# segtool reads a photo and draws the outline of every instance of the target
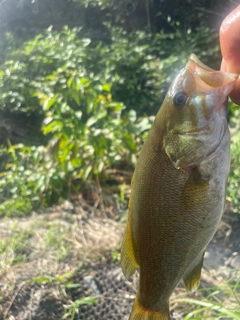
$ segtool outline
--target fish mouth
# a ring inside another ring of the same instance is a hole
[[[208,93],[216,91],[218,95],[220,91],[224,101],[230,92],[233,88],[238,77],[238,74],[219,71],[214,70],[205,65],[199,60],[195,54],[191,54],[188,61],[186,68],[188,70],[188,74],[183,84],[183,89],[189,96],[192,91],[202,92],[203,93]]]

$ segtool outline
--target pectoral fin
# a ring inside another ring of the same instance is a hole
[[[187,292],[192,292],[196,291],[200,283],[201,273],[201,269],[202,269],[204,253],[203,253],[196,259],[184,275],[183,279],[185,287]]]
[[[121,258],[121,262],[122,270],[125,276],[129,277],[134,274],[134,273],[138,267],[138,263],[137,263],[134,251],[133,243],[132,239],[131,224],[130,213],[129,211],[129,216],[127,226],[122,244]]]

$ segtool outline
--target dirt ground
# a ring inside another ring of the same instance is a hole
[[[80,201],[74,204],[66,202],[61,206],[55,207],[42,214],[33,214],[27,218],[5,219],[0,222],[0,239],[5,239],[5,246],[9,246],[9,250],[5,250],[0,258],[0,320],[50,320],[71,319],[92,320],[96,319],[111,320],[127,320],[131,309],[137,287],[138,275],[136,274],[131,281],[125,279],[120,269],[119,256],[120,245],[124,229],[124,222],[120,221],[112,207],[102,210],[101,210]],[[180,320],[190,311],[195,309],[193,305],[177,301],[183,297],[192,298],[201,300],[212,294],[213,287],[230,283],[237,283],[240,275],[240,215],[230,212],[226,212],[214,238],[207,248],[202,275],[201,287],[196,294],[185,295],[182,283],[175,291],[171,300],[171,314],[173,320]],[[234,309],[240,296],[234,298],[236,291],[233,295],[215,295],[213,299],[227,307]],[[97,296],[95,304],[82,304],[80,299],[85,296]],[[26,244],[21,247],[15,247],[17,240]],[[234,319],[229,316],[221,319]],[[211,313],[208,314],[207,319],[211,319]],[[19,262],[15,257],[22,257]],[[10,249],[14,242],[15,248]]]

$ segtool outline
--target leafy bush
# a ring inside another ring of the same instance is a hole
[[[29,199],[32,207],[50,204],[57,201],[61,196],[65,198],[79,186],[79,181],[83,181],[101,173],[104,169],[118,164],[123,161],[130,164],[134,162],[141,139],[142,132],[150,126],[149,120],[144,119],[136,124],[136,115],[133,111],[122,117],[123,104],[111,101],[108,84],[102,86],[102,95],[99,88],[95,89],[85,77],[78,80],[70,78],[68,84],[71,88],[73,98],[78,89],[82,93],[81,100],[87,104],[88,111],[85,115],[80,111],[75,111],[68,106],[66,97],[62,93],[51,96],[40,95],[46,115],[43,126],[43,132],[50,135],[48,146],[28,146],[20,145],[10,146],[1,150],[8,158],[5,169],[0,176],[0,189],[3,199],[11,197],[19,201],[19,197]]]
[[[32,143],[27,146],[28,136],[22,139],[23,144],[14,144],[14,139],[9,135],[5,140],[5,144],[2,148],[2,160],[0,181],[1,201],[11,198],[31,198],[29,206],[48,205],[78,189],[81,182],[99,175],[107,168],[124,163],[124,165],[134,165],[138,151],[143,139],[143,134],[150,128],[151,118],[142,117],[146,114],[155,114],[166,91],[166,87],[174,75],[186,61],[187,56],[191,51],[191,45],[185,45],[188,41],[197,48],[197,44],[187,36],[182,41],[183,35],[179,30],[171,35],[159,34],[154,37],[141,32],[129,36],[121,29],[116,28],[111,30],[111,42],[107,45],[102,43],[94,44],[88,39],[80,39],[78,29],[70,30],[66,27],[60,33],[49,28],[44,35],[39,35],[11,54],[0,70],[0,111],[5,119],[7,115],[15,119],[24,113],[28,120],[24,124],[25,128],[33,123],[42,122],[41,130],[37,126],[31,134]],[[39,140],[40,133],[46,138],[40,140],[42,144],[34,143],[34,138]],[[199,35],[199,43],[207,36],[205,32],[201,38]],[[174,42],[178,51],[172,52]]]
[[[66,27],[60,32],[54,32],[50,27],[44,35],[39,35],[14,52],[5,63],[0,73],[0,79],[1,83],[0,92],[1,103],[0,110],[10,112],[41,112],[36,94],[44,84],[45,78],[49,80],[60,72],[71,71],[77,73],[80,78],[86,76],[92,80],[102,79],[102,81],[111,84],[113,100],[123,102],[128,110],[133,109],[137,111],[139,115],[148,114],[155,114],[173,77],[186,62],[187,58],[192,51],[201,57],[205,57],[205,62],[216,61],[216,56],[220,57],[218,46],[209,46],[210,43],[215,41],[216,35],[206,28],[199,27],[196,34],[192,35],[191,30],[183,32],[175,25],[175,32],[170,34],[158,33],[154,37],[143,32],[128,34],[121,28],[112,28],[110,43],[106,45],[102,43],[92,44],[90,39],[79,39],[79,29],[70,30]],[[66,83],[58,84],[58,89],[66,88]],[[207,46],[209,50],[202,50]]]
[[[76,186],[75,181],[84,181],[88,178],[99,174],[108,167],[124,162],[128,164],[133,164],[141,141],[141,135],[144,130],[149,129],[149,119],[137,120],[136,112],[129,110],[124,111],[125,107],[122,103],[113,100],[111,90],[114,80],[114,74],[100,64],[106,51],[101,48],[97,51],[91,47],[89,39],[77,39],[77,30],[70,30],[66,28],[60,33],[54,32],[50,29],[46,32],[46,36],[39,36],[14,53],[11,60],[7,61],[0,72],[1,87],[0,92],[1,101],[0,108],[4,114],[9,114],[13,117],[19,117],[20,112],[31,115],[37,115],[43,119],[42,132],[47,138],[46,146],[27,146],[23,144],[13,145],[7,139],[8,145],[2,148],[2,160],[6,164],[1,175],[0,186],[2,201],[9,198],[30,197],[32,207],[41,204],[50,204],[60,197],[66,197]],[[38,135],[40,131],[36,130],[33,134]]]

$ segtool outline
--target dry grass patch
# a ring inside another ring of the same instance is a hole
[[[108,253],[115,250],[121,240],[124,226],[109,218],[101,218],[102,214],[95,208],[86,204],[74,206],[67,202],[60,206],[50,209],[48,213],[40,214],[33,213],[30,217],[25,218],[3,219],[0,224],[0,305],[4,306],[4,300],[12,295],[12,290],[22,284],[31,281],[49,282],[53,283],[65,281],[61,276],[67,274],[69,278],[74,271],[85,262],[93,260],[98,260]],[[0,311],[5,311],[0,306]]]

